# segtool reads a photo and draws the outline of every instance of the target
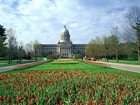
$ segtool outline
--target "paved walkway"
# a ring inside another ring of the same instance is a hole
[[[0,68],[0,72],[4,72],[7,71],[12,70],[16,67],[15,66],[27,64],[31,64],[35,62],[28,62],[30,63],[19,64],[11,66],[1,67]],[[41,61],[36,61],[39,62],[43,62]]]
[[[0,67],[0,72],[2,72],[12,70],[14,69],[14,66],[7,66],[5,67]]]
[[[101,63],[110,64],[112,68],[120,69],[121,70],[125,70],[129,71],[136,72],[140,73],[140,65],[135,65],[123,64],[113,63],[107,62],[103,62]],[[100,61],[95,61],[98,62]]]

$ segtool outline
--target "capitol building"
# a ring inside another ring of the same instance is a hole
[[[65,25],[64,28],[61,32],[60,37],[60,38],[59,42],[56,44],[41,44],[41,49],[40,49],[43,55],[44,55],[50,52],[54,54],[57,54],[61,57],[70,57],[74,54],[81,53],[81,54],[85,54],[85,48],[86,44],[73,44],[71,40],[70,42],[70,34],[67,28],[66,27]]]

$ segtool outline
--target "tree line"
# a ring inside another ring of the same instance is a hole
[[[118,26],[114,26],[111,30],[110,32],[110,36],[107,36],[97,37],[89,42],[86,47],[86,55],[88,56],[95,57],[97,59],[101,58],[105,58],[116,59],[117,62],[119,62],[119,59],[130,59],[128,60],[134,59],[138,60],[139,64],[140,62],[140,8],[136,6],[132,6],[134,7],[129,8],[129,10],[126,16],[125,17],[126,21],[123,26],[123,31],[120,31]]]
[[[38,40],[32,41],[31,42],[24,45],[22,41],[18,42],[16,37],[16,33],[14,29],[10,28],[8,29],[4,28],[4,26],[0,24],[0,59],[8,59],[8,61],[9,65],[12,61],[12,60],[16,59],[18,60],[19,58],[20,62],[18,63],[21,63],[21,60],[24,59],[29,59],[31,61],[33,57],[38,58],[35,56],[41,56],[39,55],[35,55],[37,54],[36,49],[40,47],[39,41]],[[37,60],[36,58],[35,60]]]

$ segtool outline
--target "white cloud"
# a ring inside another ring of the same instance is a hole
[[[78,27],[78,23],[74,23],[70,24],[70,27],[75,27],[73,28]]]
[[[0,0],[0,24],[4,25],[7,29],[11,27],[15,29],[18,40],[23,40],[24,42],[25,43],[38,39],[40,43],[51,43],[56,44],[58,41],[60,37],[60,33],[63,28],[64,25],[66,25],[68,30],[69,30],[73,43],[88,43],[91,39],[96,37],[97,36],[101,36],[105,34],[108,35],[110,34],[110,31],[113,26],[118,25],[120,28],[124,20],[124,14],[125,16],[127,10],[130,6],[139,5],[140,5],[140,1],[136,0],[130,1],[132,0],[118,0],[115,2],[111,0],[70,0],[72,1],[66,0]]]
[[[6,5],[11,5],[18,0],[1,0],[2,3]]]

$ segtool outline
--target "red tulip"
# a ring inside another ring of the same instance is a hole
[[[54,96],[57,98],[60,96],[57,94]]]
[[[76,100],[76,104],[79,104],[79,100]]]
[[[132,102],[130,102],[129,105],[132,105]]]
[[[112,101],[111,103],[110,101],[110,105],[113,105]]]
[[[82,89],[82,85],[81,84],[80,89]]]
[[[103,105],[101,101],[98,105]]]
[[[25,92],[26,88],[25,86],[23,90],[24,90]]]
[[[48,97],[44,100],[48,101],[50,99]]]
[[[63,104],[62,100],[60,100],[59,103],[61,105]]]
[[[79,91],[80,96],[82,93],[82,91]]]
[[[40,86],[40,83],[38,83],[38,86]]]
[[[98,84],[94,83],[94,87],[98,86],[96,85]]]
[[[28,105],[32,105],[29,101]]]
[[[8,86],[6,86],[6,89],[8,89]]]
[[[39,99],[37,95],[35,98],[36,103],[37,102],[38,102]]]
[[[28,96],[28,100],[32,99],[31,98],[31,96]]]
[[[63,90],[65,86],[63,84],[62,86]]]
[[[22,99],[21,95],[20,98],[19,96],[17,102],[20,103]]]
[[[3,100],[6,100],[6,96],[2,97],[5,99]]]
[[[93,100],[92,96],[89,100],[89,105],[92,105],[93,101]]]
[[[2,96],[0,96],[0,102],[2,100]]]
[[[31,97],[32,98],[34,98],[34,94],[32,92]]]
[[[14,95],[12,95],[12,98],[14,98]]]
[[[11,103],[11,99],[9,97],[7,100],[8,103]]]
[[[52,96],[48,95],[48,99]]]
[[[87,90],[85,92],[87,96],[89,93],[89,91]]]
[[[71,94],[70,91],[67,91],[67,94],[70,95]]]

